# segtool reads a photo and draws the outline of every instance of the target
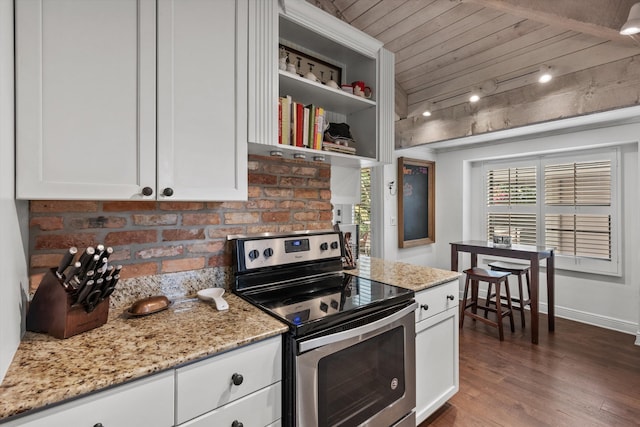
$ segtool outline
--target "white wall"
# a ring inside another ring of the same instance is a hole
[[[640,263],[640,236],[637,213],[639,206],[640,181],[638,173],[638,141],[640,137],[640,123],[618,125],[607,125],[599,124],[597,129],[558,132],[554,135],[520,136],[518,140],[486,142],[438,152],[435,157],[436,165],[436,243],[433,248],[423,249],[421,253],[405,253],[396,249],[395,259],[448,269],[450,265],[450,242],[484,237],[479,225],[480,216],[473,206],[481,206],[482,180],[480,168],[473,164],[479,160],[548,152],[580,149],[609,144],[627,143],[622,153],[623,189],[622,231],[623,235],[623,277],[613,277],[583,274],[560,270],[556,270],[556,314],[559,316],[639,335],[640,303],[639,267]],[[546,312],[546,286],[541,276],[541,311]],[[461,258],[461,266],[469,265],[469,258]],[[390,259],[395,252],[389,247]],[[390,229],[387,240],[392,240]]]
[[[14,141],[13,40],[13,0],[0,0],[0,270],[2,274],[0,281],[0,382],[4,376],[19,343],[23,329],[23,309],[28,288],[27,270],[26,239],[28,228],[28,203],[14,201]]]
[[[425,266],[436,266],[436,257],[435,244],[424,245],[410,248],[398,248],[398,218],[397,189],[398,181],[397,171],[398,157],[405,157],[422,160],[437,161],[433,150],[423,147],[416,147],[416,148],[404,150],[396,150],[394,153],[393,163],[389,165],[384,165],[384,189],[383,193],[384,207],[384,240],[383,257],[388,260],[398,261]],[[441,237],[438,234],[438,222],[439,214],[438,200],[439,194],[436,188],[436,230],[435,239],[437,243]],[[436,185],[438,187],[438,165],[436,161]],[[390,190],[389,185],[392,181],[394,184]]]

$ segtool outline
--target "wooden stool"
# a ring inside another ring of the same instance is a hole
[[[465,270],[466,278],[464,292],[461,305],[460,326],[462,329],[465,315],[494,327],[498,328],[500,342],[504,340],[502,320],[504,316],[509,316],[511,331],[515,332],[511,303],[510,291],[508,285],[507,278],[511,273],[505,272],[492,271],[476,267]],[[496,294],[500,296],[500,287],[503,282],[508,296],[506,310],[502,311],[502,305],[496,300],[495,308],[487,306],[483,307],[478,307],[478,281],[488,282],[490,287],[495,283]],[[493,322],[486,317],[488,311],[496,313],[497,321]],[[470,281],[473,287],[470,302],[468,302],[468,293]],[[479,308],[485,311],[485,317],[478,315],[476,310]]]
[[[523,329],[525,326],[525,320],[524,307],[531,304],[530,297],[530,283],[529,266],[527,265],[504,262],[498,262],[500,261],[488,264],[493,271],[507,272],[518,277],[518,289],[519,293],[518,297],[511,297],[510,299],[513,304],[514,301],[518,305],[512,305],[512,309],[521,311],[521,324]],[[495,296],[492,292],[492,286],[490,282],[488,289],[487,298],[485,302],[486,307],[487,306],[494,301],[490,300]],[[524,299],[523,288],[523,282],[522,278],[523,274],[526,278],[527,292],[527,299]],[[501,300],[505,301],[507,297],[501,295]],[[507,280],[506,288],[509,288],[508,278]],[[503,301],[503,306],[506,304]]]

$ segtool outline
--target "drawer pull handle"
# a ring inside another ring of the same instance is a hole
[[[423,304],[419,307],[421,307],[421,309],[427,311],[429,308],[428,304]]]
[[[243,423],[239,421],[235,420],[233,421],[231,426],[234,427],[243,427]]]
[[[234,373],[231,378],[232,379],[232,383],[237,386],[241,385],[243,383],[243,379],[244,379],[242,375],[237,373]],[[241,422],[240,425],[242,424]]]
[[[448,299],[452,301],[455,299],[454,295],[448,295],[447,298]]]

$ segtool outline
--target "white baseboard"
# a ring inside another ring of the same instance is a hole
[[[596,314],[577,310],[565,307],[556,306],[555,311],[555,316],[579,322],[636,336],[635,344],[640,346],[640,324],[624,320]],[[548,314],[548,307],[547,303],[539,303],[539,309],[540,313]],[[486,298],[486,291],[481,291],[478,297]],[[460,292],[460,298],[462,298],[462,292]]]

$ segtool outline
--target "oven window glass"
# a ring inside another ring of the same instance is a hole
[[[403,396],[405,391],[404,342],[403,326],[394,329],[325,357],[320,360],[318,366],[318,423],[319,427],[332,426],[354,426],[360,424]]]

